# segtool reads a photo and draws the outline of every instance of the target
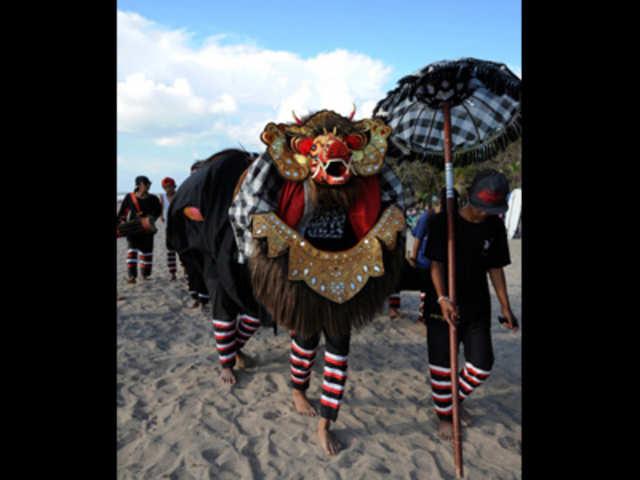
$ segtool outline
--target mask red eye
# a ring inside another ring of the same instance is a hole
[[[350,148],[355,149],[360,149],[362,146],[362,140],[359,136],[353,135],[348,135],[345,139],[346,143],[348,144]]]

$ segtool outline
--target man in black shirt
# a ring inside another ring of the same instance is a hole
[[[494,359],[490,332],[491,322],[491,309],[489,288],[487,278],[488,273],[501,306],[501,313],[508,320],[503,326],[515,332],[518,328],[509,303],[503,267],[511,263],[505,227],[497,215],[507,209],[505,198],[508,191],[508,182],[503,175],[492,169],[486,169],[477,174],[469,190],[469,203],[454,214],[456,272],[456,305],[447,296],[447,226],[446,211],[437,214],[430,225],[430,231],[425,254],[431,261],[430,271],[436,297],[431,299],[431,314],[427,316],[427,341],[429,365],[435,410],[439,418],[438,434],[443,438],[450,439],[452,434],[452,396],[449,348],[449,324],[456,326],[458,330],[458,338],[464,345],[465,363],[459,374],[459,397],[460,403],[488,378]]]
[[[133,217],[150,217],[156,219],[162,215],[162,207],[158,196],[148,194],[151,183],[149,179],[145,176],[138,176],[135,180],[135,187],[134,191],[125,197],[117,214],[118,222],[126,221],[127,217],[130,212]],[[137,264],[140,263],[140,269],[143,280],[147,280],[151,273],[152,268],[153,238],[154,233],[144,233],[126,236],[128,245],[127,256],[127,262],[128,278],[127,283],[136,283],[137,271]]]

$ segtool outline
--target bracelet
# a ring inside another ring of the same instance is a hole
[[[445,296],[441,296],[437,299],[437,303],[440,304],[441,300],[447,300],[450,304],[451,302],[449,298],[450,297]]]

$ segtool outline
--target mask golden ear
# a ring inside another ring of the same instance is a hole
[[[277,125],[271,122],[267,124],[261,135],[261,139],[268,147],[268,152],[271,158],[279,172],[286,180],[295,181],[303,181],[309,174],[309,170],[306,164],[300,163],[297,158],[294,158],[294,153],[286,139],[286,135],[285,130],[282,125]]]
[[[354,167],[359,176],[370,176],[380,173],[383,165],[387,147],[387,138],[391,132],[391,128],[378,118],[373,119],[365,119],[355,124],[356,128],[361,132],[359,135],[365,135],[366,131],[369,136],[369,142],[360,150],[363,157],[353,158]]]
[[[294,158],[301,166],[307,167],[309,163],[309,159],[308,155],[311,149],[313,142],[313,138],[311,137],[297,135],[292,137],[290,141],[291,150],[292,150]]]
[[[300,154],[296,154],[298,153],[294,154],[294,158],[300,165],[304,167],[308,167],[309,162],[309,158],[307,156]]]

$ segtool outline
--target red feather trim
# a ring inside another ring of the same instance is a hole
[[[355,203],[349,213],[351,225],[358,239],[359,240],[366,235],[375,224],[380,213],[381,207],[381,195],[379,183],[377,175],[369,177],[363,177],[363,192],[360,192]]]
[[[365,236],[375,224],[381,211],[381,196],[379,183],[377,175],[370,177],[363,177],[363,191],[359,194],[355,203],[349,213],[350,222],[355,234],[359,240]],[[278,201],[278,215],[286,224],[295,229],[303,215],[305,199],[303,183],[299,182],[284,181]]]
[[[292,228],[295,229],[304,212],[304,205],[305,201],[304,197],[304,188],[302,182],[294,182],[285,180],[278,199],[278,216],[288,225]]]

